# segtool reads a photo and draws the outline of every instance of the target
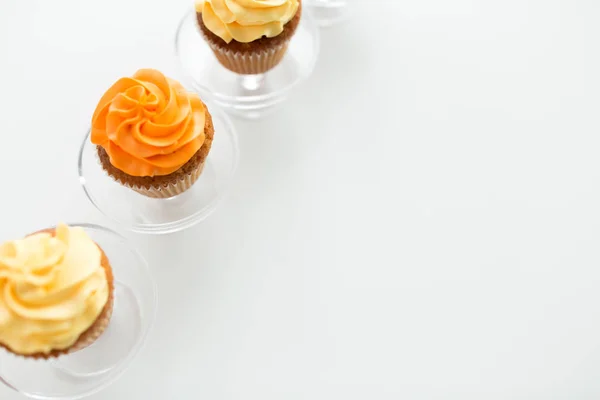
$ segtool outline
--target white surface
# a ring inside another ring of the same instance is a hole
[[[130,235],[149,259],[160,285],[158,322],[144,350],[121,380],[92,399],[487,399],[596,399],[600,397],[600,251],[600,165],[599,148],[600,5],[595,0],[413,0],[361,1],[352,20],[322,33],[322,57],[310,82],[298,91],[278,114],[256,123],[236,121],[241,134],[242,159],[233,193],[208,221],[184,233],[161,237]],[[175,73],[171,42],[177,21],[191,1],[4,1],[0,7],[1,100],[3,205],[0,209],[0,237],[5,239],[64,219],[106,223],[87,201],[76,179],[76,151],[98,97],[119,76],[150,65]],[[14,400],[20,397],[0,388],[0,399]]]

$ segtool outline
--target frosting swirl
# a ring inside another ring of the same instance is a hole
[[[275,37],[283,32],[284,25],[294,17],[299,7],[299,0],[196,0],[196,11],[202,14],[202,20],[208,29],[228,43],[234,40],[244,43],[248,43],[263,37]]]
[[[45,232],[32,235],[20,240],[10,241],[0,245],[0,342],[19,354],[28,355],[66,349],[75,344],[79,337],[83,333],[94,323],[101,313],[109,298],[109,287],[105,271],[101,263],[102,253],[81,227],[70,228],[65,225],[59,225],[53,234]]]
[[[91,143],[102,146],[108,155],[113,166],[132,176],[158,176],[171,174],[187,163],[202,146],[204,142],[205,107],[197,95],[186,91],[180,83],[164,76],[160,71],[149,69],[140,69],[131,78],[127,77],[118,80],[102,97],[97,106],[92,118]]]

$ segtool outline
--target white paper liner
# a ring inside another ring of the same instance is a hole
[[[153,198],[170,198],[179,195],[191,187],[199,178],[203,170],[205,162],[203,162],[191,173],[182,177],[176,182],[161,186],[155,186],[148,188],[133,186],[128,183],[120,182],[123,185],[145,196]]]
[[[216,45],[200,30],[203,36],[211,48],[219,62],[226,68],[238,74],[247,75],[262,74],[277,66],[286,54],[290,39],[289,39],[277,46],[267,49],[262,49],[249,53],[238,52],[225,49]]]
[[[175,183],[169,183],[168,185],[158,186],[154,186],[150,188],[141,187],[132,185],[128,182],[124,182],[110,174],[105,169],[104,172],[114,181],[138,193],[151,198],[170,198],[182,193],[191,187],[198,179],[203,171],[206,160],[203,163],[199,164],[197,168],[192,172],[182,177]],[[96,151],[96,160],[99,166],[102,168],[102,163]]]

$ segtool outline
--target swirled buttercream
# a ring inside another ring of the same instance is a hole
[[[186,91],[180,83],[164,76],[160,71],[149,69],[141,69],[134,76],[120,79],[103,95],[92,117],[91,143],[102,146],[108,155],[113,166],[132,176],[159,176],[171,174],[186,164],[201,147],[205,139],[205,107],[197,95]]]
[[[228,43],[234,40],[244,43],[248,43],[261,38],[264,36],[270,38],[283,33],[284,25],[294,17],[299,7],[299,0],[196,0],[196,11],[202,14],[202,20],[208,29]]]
[[[5,242],[0,247],[0,343],[19,354],[26,355],[38,353],[48,353],[54,350],[63,350],[71,347],[86,330],[92,326],[101,313],[109,298],[109,287],[106,274],[101,262],[102,256],[101,251],[82,228],[59,225],[53,233],[45,232],[34,234],[23,239]]]

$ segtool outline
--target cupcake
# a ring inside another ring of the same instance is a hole
[[[0,346],[15,354],[25,357],[48,359],[80,350],[92,344],[107,328],[113,309],[113,275],[108,259],[102,250],[86,233],[82,228],[60,225],[55,228],[35,233],[19,240],[9,241],[0,246]]]
[[[301,17],[301,0],[196,0],[196,7],[197,21],[202,34],[210,46],[219,62],[226,68],[238,74],[262,74],[277,66],[285,54],[289,43],[297,28]]]
[[[200,176],[212,144],[214,130],[211,116],[207,108],[197,95],[186,91],[180,83],[164,76],[160,71],[149,69],[143,69],[136,72],[132,77],[121,78],[103,95],[97,106],[92,119],[91,142],[97,146],[97,154],[103,169],[117,182],[143,195],[154,198],[167,198],[175,196],[190,188]]]

